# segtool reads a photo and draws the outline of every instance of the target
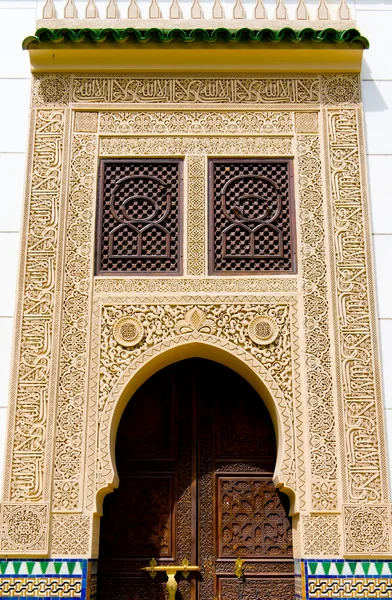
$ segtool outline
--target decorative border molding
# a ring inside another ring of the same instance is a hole
[[[85,415],[85,399],[88,394],[88,357],[90,328],[89,301],[91,295],[93,266],[94,208],[97,154],[96,136],[89,134],[74,134],[72,141],[71,171],[69,186],[66,251],[64,273],[59,386],[56,438],[54,465],[53,511],[63,512],[81,510],[81,490],[83,478]]]
[[[322,184],[322,169],[319,137],[312,135],[297,135],[297,146],[298,174],[300,182],[299,190],[302,266],[304,314],[305,328],[306,376],[310,456],[308,458],[310,463],[313,510],[337,510],[337,494],[333,493],[337,486],[337,456],[334,400],[332,390],[331,353],[329,334],[329,315],[328,286],[326,264],[326,238],[324,230],[324,204]]]
[[[338,393],[343,406],[344,424],[344,444],[346,456],[345,498],[352,504],[382,504],[389,497],[388,493],[379,369],[375,336],[375,312],[369,233],[369,223],[367,215],[366,196],[363,188],[360,155],[364,150],[359,134],[358,125],[359,114],[355,108],[345,109],[328,109],[325,114],[326,140],[328,156],[328,179],[332,208],[331,225],[333,229],[333,249],[331,257],[334,271],[332,283],[335,296],[336,334],[336,354],[338,358],[339,380]]]
[[[247,156],[289,156],[293,155],[292,139],[288,137],[232,137],[211,136],[207,137],[112,137],[108,138],[102,137],[100,141],[99,154],[106,157],[129,156],[160,155],[181,156],[191,154],[195,154]]]
[[[96,295],[117,293],[121,294],[160,293],[198,293],[202,292],[209,293],[270,293],[285,292],[290,293],[298,291],[298,277],[268,277],[263,276],[256,278],[232,277],[228,278],[216,277],[180,278],[152,278],[96,277],[94,281],[94,291]]]
[[[231,110],[221,111],[185,111],[178,109],[174,111],[159,110],[151,111],[102,111],[100,115],[100,123],[99,130],[102,135],[145,135],[151,133],[165,135],[191,135],[196,136],[227,135],[231,136],[236,135],[289,135],[294,133],[293,120],[293,113],[289,111],[274,111],[258,110],[235,111]],[[77,115],[90,113],[75,113]]]
[[[242,104],[256,105],[273,103],[280,104],[290,103],[307,104],[318,104],[320,100],[320,80],[318,76],[290,77],[252,77],[233,78],[225,76],[199,77],[195,76],[185,77],[122,77],[81,75],[73,75],[72,101],[76,103],[92,102],[109,103],[153,103],[154,105],[167,104],[207,103]]]

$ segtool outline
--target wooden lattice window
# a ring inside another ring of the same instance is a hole
[[[182,251],[181,218],[183,175],[182,161],[177,159],[121,159],[116,160],[101,160],[99,183],[99,204],[97,216],[96,274],[181,274],[181,255]]]
[[[276,272],[293,273],[296,269],[295,233],[292,162],[288,159],[210,159],[209,164],[209,273],[218,274],[260,272]]]

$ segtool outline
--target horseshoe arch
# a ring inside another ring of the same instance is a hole
[[[119,483],[115,460],[115,445],[117,430],[123,411],[137,389],[152,375],[168,365],[187,358],[205,358],[222,364],[234,370],[253,386],[268,409],[274,426],[277,443],[277,456],[273,480],[275,485],[290,497],[290,515],[297,513],[297,503],[295,487],[294,452],[294,439],[292,413],[279,386],[267,369],[248,352],[230,342],[222,340],[214,336],[196,332],[169,339],[156,345],[141,354],[119,376],[108,397],[103,410],[98,436],[98,445],[97,452],[99,469],[96,480],[96,513],[101,516],[103,500],[106,494],[118,487]]]

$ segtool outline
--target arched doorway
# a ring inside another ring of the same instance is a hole
[[[248,382],[229,368],[206,359],[188,359],[169,366],[156,373],[140,387],[126,407],[119,425],[116,443],[116,460],[120,483],[119,488],[105,498],[101,526],[98,572],[98,600],[163,600],[166,596],[164,574],[152,578],[141,570],[154,557],[161,565],[180,564],[184,558],[199,566],[200,572],[185,579],[179,574],[177,600],[237,600],[292,599],[294,594],[291,524],[288,515],[288,498],[277,491],[272,482],[276,456],[275,434],[270,416],[262,400]],[[245,580],[239,580],[235,573],[235,561],[239,556],[244,560]]]

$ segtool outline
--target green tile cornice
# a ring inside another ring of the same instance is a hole
[[[267,28],[256,30],[245,28],[234,30],[224,28],[210,29],[162,29],[156,28],[140,29],[129,27],[131,28],[119,29],[108,28],[102,29],[71,29],[67,28],[55,29],[42,28],[37,30],[34,36],[27,37],[23,42],[23,48],[27,49],[48,43],[63,44],[86,44],[107,42],[116,44],[137,43],[161,43],[168,44],[174,42],[191,43],[195,42],[211,44],[216,42],[241,43],[259,43],[274,44],[283,43],[302,44],[307,43],[329,45],[333,44],[344,45],[353,44],[367,50],[369,46],[368,40],[356,29],[338,30],[331,28],[316,30],[308,27],[298,31],[288,27],[277,30]]]

